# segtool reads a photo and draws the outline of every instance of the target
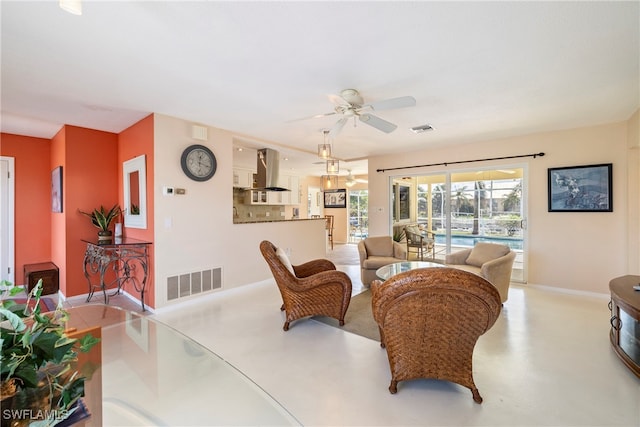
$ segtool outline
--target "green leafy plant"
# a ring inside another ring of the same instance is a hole
[[[75,403],[84,393],[84,378],[74,369],[78,351],[87,352],[100,340],[88,334],[79,339],[69,338],[64,331],[70,315],[59,305],[53,313],[41,313],[40,302],[42,291],[42,280],[40,280],[27,296],[26,304],[18,303],[12,298],[25,290],[7,281],[0,282],[0,341],[2,350],[0,356],[0,384],[2,404],[3,408],[9,406],[13,409],[26,409],[48,411],[56,410],[69,414],[74,410]]]
[[[392,237],[395,242],[402,242],[402,241],[405,237],[405,233],[403,229],[399,229],[398,231],[395,231]]]
[[[102,204],[99,209],[95,209],[90,213],[82,211],[78,211],[82,214],[90,218],[93,225],[101,231],[109,231],[110,226],[114,219],[120,215],[122,211],[119,205],[115,204],[108,212]]]

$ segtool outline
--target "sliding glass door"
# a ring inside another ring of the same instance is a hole
[[[474,246],[476,242],[483,241],[501,243],[510,246],[517,254],[512,276],[513,281],[526,282],[525,229],[525,170],[523,166],[503,169],[470,170],[415,176],[393,178],[391,188],[393,234],[397,241],[403,238],[402,231],[405,226],[417,223],[423,230],[435,233],[436,243],[436,260],[443,261],[446,254]]]

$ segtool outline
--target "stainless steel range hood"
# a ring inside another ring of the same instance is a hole
[[[257,151],[257,178],[256,183],[258,189],[270,191],[291,191],[278,185],[279,175],[279,153],[272,149],[264,148]]]

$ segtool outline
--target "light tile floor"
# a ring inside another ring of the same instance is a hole
[[[386,353],[376,342],[312,320],[296,321],[288,332],[282,331],[283,317],[280,297],[274,282],[266,282],[220,293],[172,308],[160,310],[152,317],[173,327],[211,349],[244,373],[278,401],[304,425],[315,426],[517,426],[640,426],[640,380],[624,367],[611,349],[608,338],[610,313],[607,307],[608,297],[580,296],[561,293],[547,289],[514,285],[498,321],[478,342],[474,356],[474,377],[484,401],[481,405],[474,403],[469,390],[454,384],[433,380],[417,380],[400,383],[398,393],[392,396],[388,391],[390,376]],[[352,273],[354,266],[340,267]]]
[[[469,390],[451,383],[423,379],[399,383],[397,395],[388,393],[390,375],[386,353],[376,342],[309,319],[295,322],[287,333],[282,330],[284,318],[280,310],[281,300],[273,280],[213,294],[150,314],[154,319],[167,324],[209,348],[244,373],[280,403],[305,426],[640,426],[640,381],[621,362],[610,347],[608,297],[586,296],[562,293],[542,287],[513,284],[500,317],[492,329],[479,339],[474,355],[474,379],[485,401],[480,405],[474,403]],[[339,265],[353,280],[354,295],[362,290],[358,265]],[[115,296],[110,303],[135,309],[135,304],[125,296]]]

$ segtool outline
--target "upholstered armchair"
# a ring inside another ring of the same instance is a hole
[[[361,270],[361,278],[363,286],[369,286],[373,280],[377,280],[376,270],[383,266],[398,262],[406,261],[407,253],[404,245],[394,241],[390,236],[379,236],[377,237],[369,237],[363,240],[358,243],[358,248]]]
[[[390,393],[396,393],[398,382],[420,378],[430,378],[454,382],[470,389],[475,402],[482,403],[482,398],[474,382],[472,362],[474,348],[479,337],[491,328],[497,319],[501,310],[500,296],[496,288],[480,276],[461,270],[443,267],[411,270],[392,277],[385,282],[375,281],[371,284],[373,316],[379,327],[382,347],[386,348],[391,374]]]
[[[513,265],[517,254],[506,245],[482,242],[478,242],[472,249],[465,249],[445,256],[445,263],[447,266],[471,272],[479,275],[487,280],[498,289],[503,303],[507,301]]]
[[[261,241],[260,250],[272,273],[279,289],[283,300],[281,310],[285,311],[285,322],[283,328],[287,332],[291,322],[309,316],[326,316],[338,319],[340,326],[344,325],[344,318],[350,302],[352,289],[352,282],[346,273],[336,270],[335,266],[331,261],[324,259],[313,260],[300,265],[292,265],[285,252],[268,241]]]

